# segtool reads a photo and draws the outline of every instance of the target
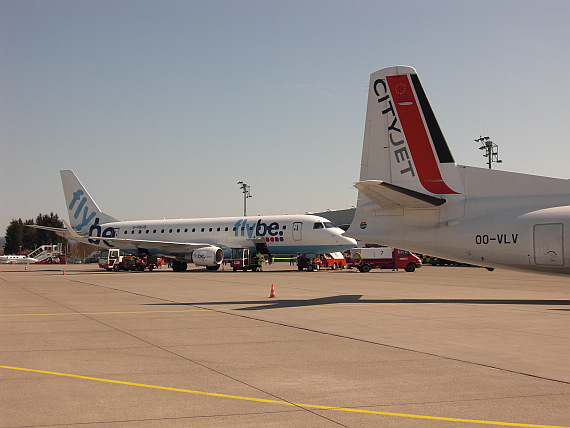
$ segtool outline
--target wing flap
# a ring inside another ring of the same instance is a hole
[[[391,209],[400,207],[420,209],[431,208],[439,206],[445,203],[446,199],[422,193],[391,184],[380,180],[369,180],[356,183],[354,186],[366,196],[383,209]]]

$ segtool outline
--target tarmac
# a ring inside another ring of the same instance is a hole
[[[28,265],[0,265],[0,427],[80,426],[163,427],[302,427],[462,427],[507,426],[528,427],[570,427],[570,278],[467,267],[423,267],[415,272],[376,270],[364,274],[353,270],[301,272],[287,263],[277,263],[259,272],[207,271],[203,268],[176,273],[165,268],[151,272],[104,272],[95,265]],[[273,284],[277,298],[268,298]]]

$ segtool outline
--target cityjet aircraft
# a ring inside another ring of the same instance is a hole
[[[36,263],[39,261],[38,260],[34,258],[30,258],[24,255],[2,255],[4,256],[0,256],[0,264],[21,264]]]
[[[289,215],[246,217],[230,217],[185,219],[120,221],[102,212],[73,172],[69,170],[60,171],[71,227],[65,222],[66,228],[34,227],[53,231],[61,236],[105,248],[117,248],[145,253],[150,252],[174,257],[173,271],[185,271],[190,261],[199,266],[205,266],[210,270],[216,270],[234,247],[245,247],[264,253],[275,254],[287,254],[328,253],[352,248],[357,245],[354,239],[343,236],[344,231],[324,218],[311,215]]]
[[[398,66],[377,71],[371,75],[361,165],[360,181],[354,185],[359,191],[356,213],[347,235],[357,239],[407,249],[426,254],[488,267],[498,266],[570,275],[570,180],[559,179],[457,165],[448,147],[414,69],[406,66]]]

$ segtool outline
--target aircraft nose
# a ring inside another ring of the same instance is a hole
[[[347,237],[343,235],[338,235],[336,238],[336,242],[344,246],[347,246],[347,248],[352,248],[356,246],[357,244],[356,240],[352,238]]]

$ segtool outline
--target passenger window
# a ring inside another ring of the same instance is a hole
[[[192,232],[195,232],[195,228],[192,228]]]
[[[221,230],[219,226],[217,229],[218,232]]]
[[[139,234],[143,233],[142,232],[142,230],[139,230]]]
[[[228,227],[225,227],[225,231],[228,231]]]
[[[209,232],[212,232],[212,228],[209,228]]]
[[[177,229],[177,233],[180,233],[180,229]]]
[[[204,232],[205,229],[203,228],[201,228],[201,232]]]
[[[161,233],[164,233],[164,229],[163,230],[162,228]]]
[[[124,234],[127,234],[127,231],[125,229]]]
[[[184,231],[186,234],[188,231],[187,227]]]
[[[170,228],[169,233],[172,233],[173,229],[171,229]]]
[[[150,231],[148,228],[146,231],[147,235]]]
[[[131,234],[134,234],[134,230],[133,231],[132,229]]]

